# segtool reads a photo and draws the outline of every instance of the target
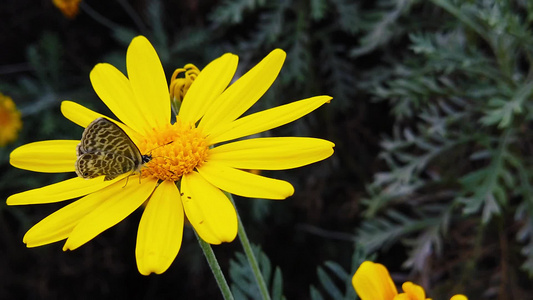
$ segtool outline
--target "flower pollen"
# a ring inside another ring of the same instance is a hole
[[[176,181],[180,180],[183,175],[191,172],[197,167],[207,160],[208,154],[208,145],[206,139],[199,129],[189,124],[184,124],[178,119],[176,123],[167,125],[163,128],[155,129],[152,135],[146,137],[139,147],[145,155],[151,155],[152,159],[148,162],[142,170],[142,177],[153,177],[161,180]]]

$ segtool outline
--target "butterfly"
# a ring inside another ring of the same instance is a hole
[[[80,177],[87,179],[105,175],[104,180],[111,180],[122,174],[130,172],[133,173],[140,171],[141,168],[152,159],[152,155],[142,155],[139,149],[129,137],[119,126],[105,118],[101,117],[94,120],[85,128],[80,141],[76,148],[77,158],[75,165],[76,174]]]

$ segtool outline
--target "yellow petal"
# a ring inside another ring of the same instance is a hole
[[[238,118],[246,111],[270,88],[280,71],[286,56],[285,52],[280,49],[275,49],[253,68],[241,77],[226,90],[222,94],[208,109],[205,115],[198,126],[207,132],[212,131],[214,127],[231,122]]]
[[[118,125],[121,129],[125,131],[128,136],[132,139],[135,144],[138,144],[141,139],[142,141],[142,136],[138,133],[129,127],[121,123],[106,116],[93,111],[83,106],[71,101],[63,101],[61,104],[61,111],[65,117],[74,123],[85,128],[94,120],[100,117],[106,118],[111,121]]]
[[[387,269],[382,265],[368,261],[363,262],[355,273],[352,279],[352,283],[356,292],[361,300],[393,300],[398,293]]]
[[[301,100],[273,108],[249,115],[236,120],[230,123],[216,127],[210,132],[204,131],[208,135],[209,143],[214,144],[242,137],[265,131],[291,122],[311,112],[325,103],[331,100],[331,96],[318,96]]]
[[[100,98],[115,115],[124,123],[137,132],[142,133],[151,132],[152,125],[144,118],[146,114],[142,107],[136,104],[134,94],[129,81],[120,71],[110,64],[102,63],[94,67],[90,74],[90,79],[94,89]]]
[[[210,150],[209,153],[209,161],[221,162],[234,168],[243,169],[278,170],[294,168],[310,164],[324,159],[332,155],[334,144],[326,140],[313,138],[291,137],[275,137],[271,138],[259,138],[243,140],[221,145]]]
[[[130,180],[126,183],[122,180],[98,192],[100,198],[105,201],[99,206],[81,220],[77,226],[72,231],[62,250],[73,250],[84,244],[102,232],[118,223],[128,216],[145,202],[153,191],[157,183],[156,179],[143,178],[140,184],[135,177]]]
[[[211,244],[219,244],[223,242],[230,242],[234,240],[237,234],[238,225],[236,212],[231,202],[222,191],[208,182],[195,171],[183,176],[181,183],[182,201],[186,216],[200,237],[205,241]]]
[[[235,55],[227,53],[207,65],[200,73],[194,81],[187,92],[180,108],[179,115],[180,119],[186,122],[195,123],[204,115],[206,111],[226,88],[235,74],[239,58]]]
[[[94,120],[100,117],[106,117],[101,114],[87,108],[81,105],[71,101],[62,101],[61,106],[61,111],[64,116],[71,121],[76,124],[82,127],[86,127]]]
[[[184,214],[179,191],[174,182],[167,181],[163,181],[156,189],[147,203],[140,222],[138,231],[136,249],[136,259],[139,272],[144,275],[148,275],[151,273],[161,274],[167,270],[174,260],[179,251],[182,242],[184,221]]]
[[[450,298],[450,300],[468,300],[468,299],[465,295],[459,294],[457,294]]]
[[[58,183],[12,195],[7,200],[7,205],[19,205],[38,204],[58,202],[86,195],[97,191],[110,185],[119,180],[124,178],[126,174],[109,181],[104,181],[104,175],[93,179],[85,179],[77,177],[63,181]]]
[[[164,71],[160,60],[155,50],[148,40],[143,36],[138,36],[133,39],[128,48],[126,58],[128,76],[135,96],[130,105],[136,105],[138,109],[144,113],[145,119],[150,123],[151,127],[146,128],[145,132],[149,132],[152,128],[160,128],[170,123],[171,112],[169,91]],[[122,104],[128,106],[128,102]]]
[[[290,196],[294,193],[294,189],[292,185],[285,181],[265,177],[240,170],[235,169],[221,163],[209,161],[203,165],[198,170],[199,174],[216,187],[233,194],[251,198],[278,199],[284,199]]]
[[[402,288],[404,292],[404,293],[408,295],[408,299],[415,300],[426,300],[425,290],[420,286],[408,281],[402,284]]]
[[[47,141],[43,141],[30,143],[19,147],[12,151],[10,155],[10,163],[15,167],[32,171],[49,173],[74,172],[75,166],[75,162],[77,158],[76,153],[76,147],[80,142],[76,140],[51,140]]]
[[[102,197],[108,194],[105,190],[90,194],[66,206],[50,215],[32,227],[24,236],[23,241],[29,247],[35,247],[59,241],[67,238],[77,224],[86,216],[107,200],[106,198]],[[123,184],[123,182],[119,182],[118,185]]]

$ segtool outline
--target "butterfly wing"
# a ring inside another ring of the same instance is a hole
[[[121,174],[128,172],[133,172],[139,169],[143,162],[143,158],[138,148],[123,130],[119,126],[105,118],[97,118],[86,127],[82,135],[80,142],[77,147],[78,160],[77,158],[75,169],[78,176],[85,178],[93,178],[102,175],[106,175],[105,180],[109,180]]]
[[[78,176],[86,179],[93,178],[103,175],[105,175],[104,180],[111,180],[122,174],[135,170],[136,168],[134,161],[124,156],[113,153],[97,152],[85,153],[79,156],[76,161],[75,170]]]
[[[86,127],[83,133],[79,144],[77,148],[77,154],[80,155],[86,153],[90,153],[98,151],[105,152],[111,152],[119,154],[140,162],[142,158],[139,150],[137,147],[129,137],[119,126],[105,118],[97,118]]]

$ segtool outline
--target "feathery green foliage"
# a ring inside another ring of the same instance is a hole
[[[230,259],[230,264],[229,275],[231,279],[231,290],[236,300],[257,299],[261,299],[260,292],[247,259],[244,253],[238,252],[235,255],[235,259]],[[283,295],[283,284],[281,269],[277,266],[272,275],[272,266],[270,260],[266,254],[262,251],[260,247],[256,245],[252,245],[254,254],[258,261],[259,267],[267,285],[271,288],[270,297],[274,300],[281,300],[286,299]]]
[[[474,225],[479,243],[488,245],[499,242],[491,237],[491,222],[514,224],[522,229],[514,233],[522,246],[520,252],[524,257],[522,269],[533,276],[531,238],[531,181],[533,174],[530,146],[532,136],[530,132],[533,80],[532,32],[524,16],[532,16],[533,7],[522,2],[498,1],[461,1],[433,0],[435,15],[444,24],[435,28],[421,28],[408,34],[410,51],[391,59],[389,71],[379,77],[374,73],[382,70],[370,70],[368,77],[372,79],[360,84],[371,89],[375,101],[387,101],[390,105],[395,127],[392,136],[383,138],[381,157],[386,163],[388,169],[377,173],[367,188],[370,197],[365,200],[367,219],[358,230],[358,241],[371,250],[377,250],[401,240],[410,251],[405,265],[422,272],[431,256],[439,256],[451,229]],[[500,253],[486,253],[482,255],[498,259]],[[496,234],[502,237],[508,233],[506,229]],[[483,259],[477,251],[473,260]]]
[[[313,285],[310,286],[310,297],[312,300],[335,299],[342,299],[346,300],[355,299],[359,299],[356,294],[352,284],[352,277],[359,266],[366,260],[375,258],[372,256],[368,257],[362,245],[357,245],[352,255],[352,262],[351,269],[347,273],[346,268],[333,261],[328,261],[324,263],[324,267],[318,266],[317,269],[317,275],[320,284],[317,288]]]
[[[346,55],[347,48],[337,39],[342,36],[349,37],[358,30],[357,6],[351,1],[340,0],[328,1],[282,1],[278,2],[244,1],[228,2],[232,5],[221,5],[210,15],[214,27],[234,31],[236,26],[241,25],[239,34],[233,38],[235,42],[230,46],[236,53],[261,53],[279,46],[287,51],[287,59],[281,77],[282,84],[273,86],[276,90],[291,91],[289,95],[285,94],[285,99],[297,98],[297,95],[310,94],[317,90],[325,90],[337,100],[331,104],[339,110],[349,105],[354,92],[352,83],[355,79],[353,63]],[[318,63],[323,60],[328,63]]]

